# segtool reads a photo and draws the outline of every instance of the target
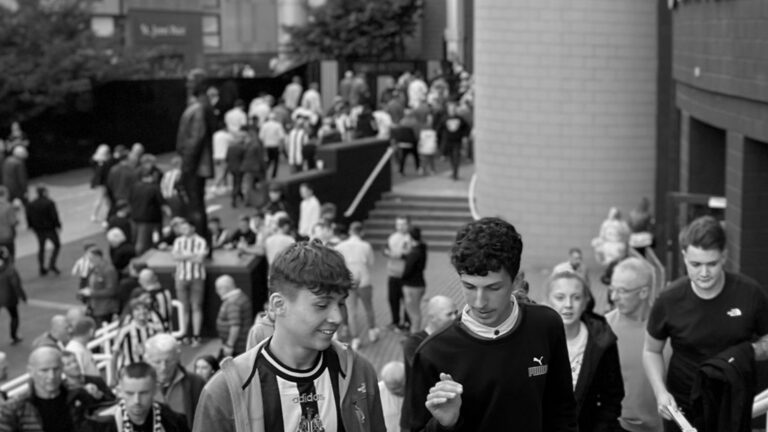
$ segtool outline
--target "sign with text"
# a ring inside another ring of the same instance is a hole
[[[199,66],[202,62],[203,49],[202,22],[202,15],[196,12],[133,10],[128,11],[128,37],[129,45],[139,47],[171,46],[184,55],[184,63],[190,66]]]

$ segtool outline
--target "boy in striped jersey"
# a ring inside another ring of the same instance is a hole
[[[334,334],[341,324],[345,309],[345,301],[351,285],[351,276],[341,255],[336,251],[317,242],[301,242],[292,245],[278,254],[271,268],[269,305],[275,316],[275,334],[240,356],[223,360],[221,372],[211,379],[201,395],[194,423],[194,431],[240,432],[253,431],[306,431],[385,432],[385,428],[376,374],[369,362],[346,346],[332,340]]]
[[[120,329],[113,345],[114,357],[116,367],[115,370],[119,370],[127,365],[138,362],[143,360],[144,344],[151,336],[163,331],[162,327],[159,323],[150,321],[150,309],[148,304],[141,299],[133,299],[129,305],[129,319]]]
[[[190,315],[192,320],[192,346],[198,346],[201,342],[200,334],[203,320],[202,307],[206,274],[204,261],[208,253],[208,246],[204,238],[195,233],[195,228],[188,221],[184,221],[179,224],[180,237],[174,240],[172,254],[176,262],[175,286],[178,299],[183,305],[184,311],[182,326],[185,332],[188,331]],[[189,338],[185,338],[186,343]]]

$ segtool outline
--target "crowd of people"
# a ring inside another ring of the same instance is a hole
[[[92,218],[104,224],[109,251],[89,243],[71,271],[79,280],[77,295],[85,305],[53,317],[48,331],[36,338],[27,365],[31,380],[25,392],[0,403],[0,432],[43,431],[375,431],[420,430],[631,431],[673,431],[673,417],[683,412],[701,430],[744,430],[750,422],[755,360],[768,360],[768,297],[756,281],[725,271],[726,245],[724,228],[712,217],[697,218],[679,234],[687,275],[655,296],[653,271],[642,257],[626,257],[627,247],[646,248],[646,239],[630,245],[619,216],[613,210],[594,245],[611,269],[606,275],[611,309],[604,316],[594,309],[594,291],[580,249],[569,250],[569,261],[557,265],[544,285],[544,305],[531,302],[521,265],[523,236],[503,218],[482,218],[458,229],[449,260],[457,275],[466,304],[460,307],[444,295],[425,298],[428,245],[406,215],[397,217],[386,245],[387,296],[392,320],[388,328],[404,335],[402,361],[388,362],[378,374],[358,348],[381,337],[373,306],[374,248],[365,240],[363,223],[339,224],[332,199],[322,204],[311,183],[300,184],[301,202],[287,203],[282,185],[268,179],[284,155],[292,172],[316,168],[315,148],[329,132],[342,140],[386,133],[400,152],[400,169],[410,154],[418,166],[440,151],[452,159],[455,179],[462,151],[471,153],[471,114],[471,90],[465,89],[458,104],[447,97],[447,85],[435,80],[428,87],[418,73],[404,75],[387,91],[379,110],[372,112],[364,75],[349,72],[340,83],[340,95],[331,111],[323,110],[317,85],[305,90],[295,78],[275,106],[268,95],[256,99],[246,114],[243,102],[223,114],[216,111],[218,92],[190,74],[192,98],[179,124],[178,153],[165,173],[139,143],[130,148],[100,146],[94,155],[93,187],[100,192]],[[215,319],[219,352],[198,356],[189,371],[180,363],[184,345],[200,346],[208,262],[215,249],[262,256],[268,264],[268,298],[262,310],[254,310],[251,299],[230,274],[210,280],[222,304]],[[204,210],[206,181],[211,180],[209,195],[227,190],[227,174],[232,176],[232,207],[242,201],[256,210],[241,215],[232,229]],[[0,304],[10,310],[26,297],[14,269],[12,248],[0,241],[0,283]],[[138,257],[151,248],[169,252],[176,263],[172,287],[165,285]],[[90,345],[99,326],[118,321],[108,360],[116,376],[102,375],[100,354]],[[181,302],[183,321],[175,325],[172,300]],[[40,258],[40,273],[57,272],[54,256],[48,267]],[[259,170],[244,169],[243,160],[250,158],[260,164]],[[433,154],[422,153],[423,136],[432,141]],[[668,364],[663,357],[668,339],[674,351]],[[56,204],[40,204],[53,220]],[[725,393],[722,378],[739,391]],[[638,217],[648,215],[647,204],[640,203]],[[623,246],[610,244],[617,229]],[[17,341],[18,313],[10,331]],[[5,356],[0,353],[0,376],[5,369]],[[38,211],[29,202],[26,217]],[[37,199],[49,199],[41,186]]]

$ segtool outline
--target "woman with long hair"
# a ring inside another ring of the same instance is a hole
[[[92,157],[91,163],[93,170],[93,174],[91,180],[91,188],[98,190],[98,196],[93,209],[91,217],[91,221],[101,221],[100,215],[102,207],[108,208],[110,204],[107,194],[106,185],[107,177],[112,164],[112,156],[110,147],[106,144],[100,144]]]

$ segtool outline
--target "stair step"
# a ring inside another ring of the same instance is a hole
[[[451,230],[455,232],[457,230],[469,221],[467,220],[429,220],[421,219],[417,224],[422,230],[433,229]],[[394,231],[394,219],[370,218],[364,224],[366,232],[372,229],[385,229],[390,233]]]
[[[466,203],[469,201],[467,195],[447,196],[424,195],[418,194],[401,194],[390,192],[385,192],[382,196],[382,200],[410,201],[427,202],[456,202],[460,201]]]
[[[456,230],[430,229],[424,229],[418,224],[413,224],[422,228],[422,237],[428,241],[430,240],[451,239],[455,238]],[[387,228],[365,228],[365,238],[371,240],[381,238],[387,239],[393,231]]]
[[[469,210],[457,211],[445,211],[426,209],[410,209],[406,211],[398,209],[382,209],[376,208],[369,213],[369,219],[381,218],[389,220],[391,224],[395,217],[406,215],[414,221],[423,219],[430,220],[455,220],[469,222],[472,218],[471,214]]]
[[[386,209],[397,209],[405,211],[409,211],[413,209],[428,209],[452,211],[468,211],[469,207],[467,201],[456,201],[458,202],[448,201],[424,202],[413,200],[402,201],[386,200],[384,201],[376,202],[375,208]]]

